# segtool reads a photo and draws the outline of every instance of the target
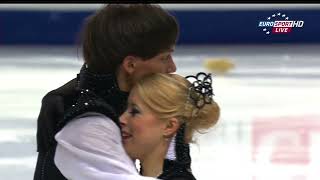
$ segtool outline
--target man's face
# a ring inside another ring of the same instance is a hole
[[[173,46],[171,49],[158,54],[156,56],[146,60],[142,60],[142,59],[136,61],[135,66],[135,70],[133,74],[132,72],[131,79],[133,80],[133,84],[144,76],[153,73],[174,73],[176,70],[176,66],[172,58],[172,54],[174,50]]]

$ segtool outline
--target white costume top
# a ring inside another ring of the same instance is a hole
[[[61,131],[56,134],[55,138],[58,142],[54,160],[56,165],[60,171],[67,179],[78,180],[157,180],[154,178],[140,176],[134,164],[125,151],[122,144],[120,131],[117,125],[109,118],[99,113],[90,112],[79,116],[70,121]]]

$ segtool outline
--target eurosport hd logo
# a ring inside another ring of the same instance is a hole
[[[294,27],[294,29],[296,29],[303,28],[304,24],[304,21],[300,20],[291,20],[290,17],[285,14],[279,12],[277,13],[272,15],[266,18],[268,20],[264,21],[259,21],[258,26],[262,28],[262,30],[266,35],[275,34],[287,34],[292,32]]]

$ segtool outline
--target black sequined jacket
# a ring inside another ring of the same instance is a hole
[[[55,134],[61,130],[68,122],[70,120],[80,114],[91,111],[102,113],[114,121],[119,126],[118,118],[121,113],[125,110],[128,93],[120,91],[117,85],[116,78],[114,75],[109,74],[101,75],[97,75],[89,72],[87,68],[83,66],[78,76],[61,87],[50,92],[44,96],[39,116],[38,115],[37,134],[37,145],[38,157],[34,175],[34,180],[63,180],[67,179],[63,176],[55,165],[54,160],[54,156],[57,143],[54,138]]]

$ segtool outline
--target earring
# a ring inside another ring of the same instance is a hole
[[[170,141],[170,137],[166,135],[163,135],[165,141],[168,142]]]

